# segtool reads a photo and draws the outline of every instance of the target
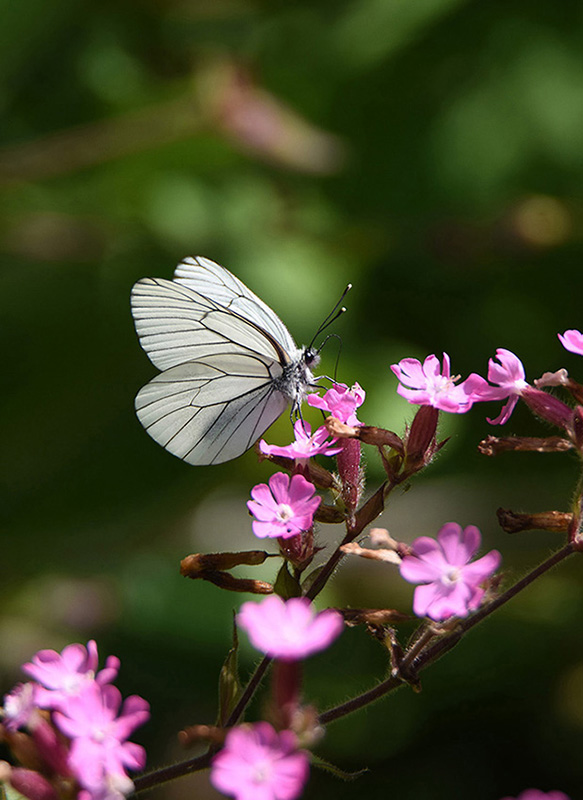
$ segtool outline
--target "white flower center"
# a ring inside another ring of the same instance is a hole
[[[266,761],[261,761],[254,765],[253,774],[253,779],[255,783],[264,783],[270,780],[272,775],[272,766],[269,761],[265,760]]]
[[[443,573],[441,580],[446,587],[450,587],[455,585],[460,580],[461,576],[461,570],[453,566],[451,569]]]
[[[432,387],[434,395],[439,395],[446,394],[454,388],[455,382],[459,379],[459,375],[448,377],[441,375],[437,375],[432,378]]]
[[[292,508],[288,504],[280,503],[277,509],[276,516],[279,521],[286,522],[294,517],[294,513]]]

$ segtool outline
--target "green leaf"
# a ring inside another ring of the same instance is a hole
[[[290,574],[287,561],[284,561],[278,573],[274,586],[274,592],[285,600],[286,600],[292,597],[297,597],[301,596],[302,592],[299,582]]]
[[[223,726],[234,708],[242,692],[242,687],[238,673],[238,638],[236,622],[234,617],[233,622],[233,646],[228,652],[220,672],[219,679],[219,706],[217,722],[217,726]]]
[[[313,765],[322,769],[345,781],[353,781],[360,777],[369,771],[369,768],[364,768],[355,772],[347,772],[332,764],[312,754],[312,758],[311,760]]]

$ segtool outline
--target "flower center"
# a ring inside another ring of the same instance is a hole
[[[279,521],[284,522],[288,521],[294,517],[294,513],[292,508],[288,505],[284,503],[279,504],[276,512],[276,516]]]
[[[253,779],[255,783],[264,783],[271,779],[272,774],[272,770],[271,765],[269,761],[265,760],[266,761],[260,761],[254,766],[253,773]]]
[[[443,584],[448,587],[454,586],[461,578],[461,569],[454,567],[446,572],[444,572],[441,579]]]
[[[444,375],[438,375],[433,377],[433,390],[435,395],[447,394],[449,392],[454,388],[455,382],[459,379],[459,375],[449,377]]]

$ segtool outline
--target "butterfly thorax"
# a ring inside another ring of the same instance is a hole
[[[287,364],[283,366],[282,373],[275,381],[276,387],[290,402],[294,410],[299,407],[305,396],[307,389],[316,382],[310,367],[316,367],[320,360],[318,352],[311,348],[304,347],[296,350]]]

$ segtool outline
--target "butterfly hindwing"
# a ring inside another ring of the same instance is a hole
[[[274,381],[281,373],[281,367],[277,362],[265,363],[255,357],[240,355],[224,355],[202,362],[189,362],[166,370],[154,378],[140,390],[136,398],[136,412],[146,431],[167,450],[191,464],[209,464],[227,461],[245,452],[262,433],[278,418],[288,405],[288,399],[274,386]]]

